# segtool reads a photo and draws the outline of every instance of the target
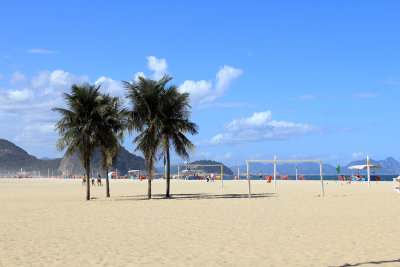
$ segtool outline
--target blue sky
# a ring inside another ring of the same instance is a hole
[[[235,3],[228,1],[200,1],[194,4],[183,1],[113,1],[0,1],[0,137],[12,141],[37,157],[55,157],[63,155],[54,148],[58,137],[53,128],[58,116],[49,109],[63,105],[61,94],[69,91],[71,84],[86,82],[101,84],[104,91],[117,96],[125,95],[120,80],[132,80],[141,73],[150,78],[157,78],[166,73],[174,77],[173,83],[192,95],[192,120],[200,126],[200,134],[190,137],[197,146],[192,159],[212,159],[221,161],[230,166],[244,163],[246,159],[270,159],[275,155],[282,159],[308,159],[320,158],[332,164],[344,163],[370,155],[375,159],[383,159],[388,156],[400,159],[398,134],[399,130],[398,104],[400,95],[400,22],[398,1],[269,1],[246,1]],[[129,136],[123,144],[131,153],[135,148]],[[178,157],[172,156],[172,162],[182,162]]]

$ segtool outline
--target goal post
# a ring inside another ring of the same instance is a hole
[[[219,167],[221,168],[220,172],[221,176],[221,187],[223,187],[223,165],[221,164],[217,164],[213,165],[209,164],[172,164],[169,166],[177,166],[178,168],[178,179],[180,175],[180,166],[187,167],[187,166],[192,167]]]
[[[251,177],[250,173],[249,164],[251,162],[266,162],[270,163],[273,162],[274,166],[274,189],[276,189],[276,174],[277,174],[276,170],[276,166],[277,162],[292,162],[296,163],[303,162],[314,162],[319,163],[320,167],[320,171],[321,189],[322,195],[324,198],[324,185],[323,181],[322,164],[322,160],[318,159],[312,160],[277,160],[276,156],[275,155],[273,160],[246,160],[247,170],[247,175],[249,192],[248,195],[250,199],[251,197],[251,184],[250,186]],[[296,178],[297,176],[297,164],[296,166]]]

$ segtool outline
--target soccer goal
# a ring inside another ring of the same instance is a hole
[[[246,160],[247,171],[248,189],[248,195],[250,199],[251,197],[251,178],[249,164],[251,162],[273,162],[274,164],[274,187],[276,190],[276,182],[277,166],[277,162],[291,162],[295,163],[304,162],[314,162],[319,163],[320,167],[320,172],[321,188],[322,196],[324,196],[324,185],[323,181],[322,164],[322,160],[317,159],[313,160],[278,160],[275,155],[273,160]],[[297,164],[296,166],[296,178],[297,176]]]
[[[220,175],[221,183],[221,187],[223,187],[223,165],[216,164],[212,165],[206,164],[172,164],[169,166],[177,166],[178,168],[178,179],[179,179],[181,172],[181,168],[180,170],[181,165],[183,167],[183,171],[196,171],[197,169],[190,168],[193,167],[195,168],[200,167],[219,167],[220,169]]]

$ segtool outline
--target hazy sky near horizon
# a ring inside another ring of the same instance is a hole
[[[364,158],[368,154],[375,159],[383,159],[388,156],[400,159],[399,121],[400,75],[400,1],[265,1],[242,1],[238,3],[229,1],[137,1],[0,1],[0,137],[11,141],[39,158],[63,156],[54,148],[58,137],[54,130],[54,123],[60,118],[50,108],[63,106],[62,92],[69,92],[71,84],[87,82],[102,85],[102,90],[116,96],[124,96],[121,80],[132,81],[138,74],[157,79],[166,73],[174,77],[172,83],[191,94],[192,120],[200,126],[199,134],[190,138],[197,145],[193,159],[211,159],[221,161],[230,166],[244,163],[246,159],[271,159],[275,155],[282,159],[320,159],[333,164]],[[132,137],[128,137],[123,145],[133,153]],[[172,156],[173,163],[182,162],[178,157]]]

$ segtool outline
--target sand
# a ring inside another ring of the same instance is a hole
[[[372,182],[370,187],[361,182],[349,184],[331,181],[325,182],[325,197],[321,197],[320,181],[278,181],[276,190],[264,181],[252,181],[252,192],[256,195],[251,199],[247,199],[247,181],[225,181],[223,190],[219,181],[208,183],[204,181],[171,181],[172,199],[164,199],[165,181],[157,180],[153,182],[154,199],[146,201],[147,181],[111,180],[111,198],[105,198],[105,187],[92,187],[92,200],[85,201],[85,189],[78,180],[34,179],[0,179],[0,266],[369,266],[399,266],[400,250],[400,194],[393,192],[393,182]]]

